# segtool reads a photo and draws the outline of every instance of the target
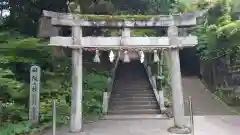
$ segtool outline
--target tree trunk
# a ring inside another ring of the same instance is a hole
[[[14,28],[14,26],[15,28],[17,24],[16,23],[17,21],[16,20],[17,6],[17,0],[9,0],[10,14],[10,19],[9,23],[10,27]]]

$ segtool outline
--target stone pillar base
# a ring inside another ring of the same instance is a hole
[[[180,134],[188,134],[192,132],[190,128],[185,126],[183,127],[179,127],[173,126],[175,127],[171,127],[167,130],[171,133]]]
[[[83,132],[84,132],[83,128],[80,130],[73,130],[75,131],[71,130],[71,129],[67,131],[68,134],[66,135],[71,134],[77,134],[77,135]],[[66,132],[66,131],[65,130],[65,132]]]

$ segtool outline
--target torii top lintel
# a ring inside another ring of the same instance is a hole
[[[93,27],[161,27],[174,25],[179,26],[191,26],[196,25],[197,16],[198,17],[202,16],[206,11],[206,10],[190,13],[179,14],[169,15],[118,15],[114,16],[108,15],[88,15],[80,14],[62,13],[43,10],[43,16],[46,17],[51,18],[51,21],[52,25],[72,26]]]

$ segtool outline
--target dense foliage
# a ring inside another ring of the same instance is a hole
[[[212,63],[214,69],[213,74],[218,77],[213,78],[215,81],[214,87],[216,87],[216,90],[213,90],[216,94],[230,105],[239,105],[240,103],[239,101],[240,97],[239,93],[236,93],[235,90],[238,89],[240,80],[238,78],[240,70],[240,42],[239,38],[240,34],[240,24],[239,20],[236,20],[236,13],[233,12],[232,6],[232,1],[228,0],[217,0],[210,9],[208,13],[202,21],[200,25],[199,24],[196,33],[199,38],[199,43],[197,47],[201,60],[205,62]]]
[[[231,1],[227,0],[218,0],[213,7],[211,7],[202,24],[198,26],[197,33],[199,37],[200,42],[198,46],[198,49],[200,53],[201,58],[204,59],[211,59],[217,57],[219,49],[225,50],[227,48],[221,48],[223,47],[222,45],[226,43],[227,42],[223,42],[224,39],[223,38],[225,37],[220,36],[222,32],[223,28],[226,29],[228,29],[228,25],[231,23],[235,23],[235,21],[232,21],[231,14]],[[231,48],[230,45],[228,46],[229,50]],[[231,35],[235,33],[229,33]],[[228,43],[226,44],[230,44],[232,43]],[[229,38],[227,37],[226,37],[225,38]]]
[[[28,122],[28,118],[29,84],[29,69],[32,64],[37,64],[42,68],[41,85],[40,121],[41,125],[49,126],[52,118],[52,103],[54,99],[57,102],[58,124],[63,124],[67,122],[69,118],[71,89],[70,74],[71,76],[71,62],[69,58],[65,58],[57,59],[52,56],[51,48],[42,47],[45,43],[35,38],[23,37],[18,34],[14,34],[7,32],[2,32],[0,39],[2,44],[1,48],[0,71],[0,82],[1,114],[0,116],[2,128],[0,134],[3,135],[10,135],[16,133],[26,132],[34,130]],[[84,69],[84,98],[83,107],[85,116],[90,115],[97,115],[101,114],[102,93],[107,90],[107,79],[108,73],[104,72],[108,70],[101,69],[101,67],[97,67],[90,63],[84,63],[84,67],[92,67]],[[41,126],[42,129],[45,126]],[[97,73],[95,68],[97,68]]]

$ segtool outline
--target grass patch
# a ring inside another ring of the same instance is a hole
[[[227,105],[232,106],[240,106],[240,95],[235,93],[231,91],[216,90],[218,91],[214,92],[214,94],[226,103]]]

